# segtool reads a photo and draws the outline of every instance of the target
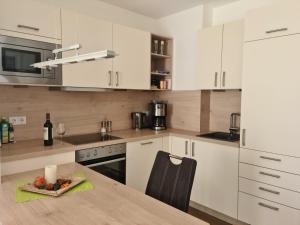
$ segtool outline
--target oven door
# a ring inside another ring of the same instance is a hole
[[[28,77],[43,78],[43,72],[41,69],[32,67],[31,64],[35,63],[40,62],[44,59],[44,50],[14,45],[6,44],[0,44],[0,54],[1,58],[0,63],[0,74],[7,76],[19,76]]]
[[[80,164],[84,165],[91,169],[104,175],[121,183],[125,184],[126,182],[126,156],[125,154],[121,154],[119,155],[113,156],[96,159],[83,162],[80,162]]]

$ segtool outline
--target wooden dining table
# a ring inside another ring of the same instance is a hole
[[[179,210],[137,191],[132,188],[115,181],[76,163],[70,163],[58,167],[58,176],[67,177],[79,172],[83,174],[93,185],[93,189],[84,191],[67,193],[60,197],[51,197],[20,203],[15,202],[16,188],[16,182],[21,179],[24,180],[32,180],[36,177],[45,174],[43,169],[6,176],[2,177],[2,183],[0,187],[0,224],[3,225],[89,225],[209,225],[207,223]]]

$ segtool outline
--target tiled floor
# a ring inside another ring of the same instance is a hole
[[[217,218],[205,213],[194,208],[190,207],[189,211],[189,215],[190,214],[202,220],[207,222],[211,225],[232,225]]]

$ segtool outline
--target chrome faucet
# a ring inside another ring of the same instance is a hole
[[[237,118],[240,117],[240,113],[232,113],[230,117],[230,127],[229,129],[231,134],[238,134],[240,130],[240,125],[239,127]]]

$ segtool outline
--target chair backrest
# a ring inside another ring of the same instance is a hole
[[[193,184],[197,163],[195,160],[187,158],[182,158],[182,163],[177,165],[171,162],[170,158],[170,154],[162,151],[158,151],[150,176],[146,190],[146,194],[152,197],[172,206],[185,212],[189,211],[188,210],[191,192]]]

